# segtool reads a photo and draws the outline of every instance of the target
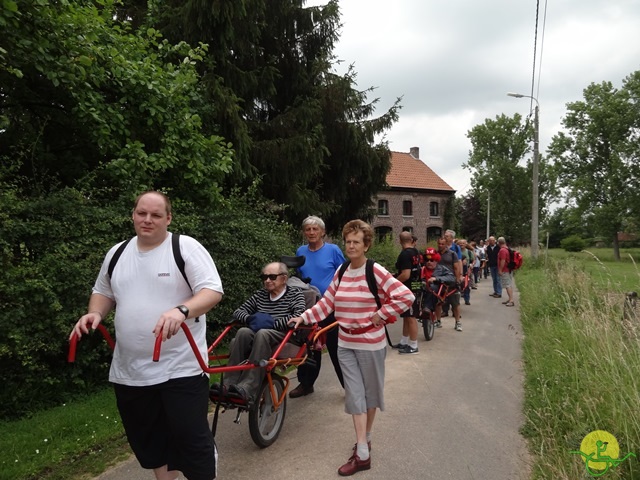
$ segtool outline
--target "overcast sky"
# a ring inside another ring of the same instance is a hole
[[[531,100],[507,97],[507,91],[531,95],[532,90],[536,0],[340,0],[342,33],[334,54],[345,63],[336,70],[342,74],[350,63],[354,63],[359,88],[377,87],[372,98],[379,98],[379,112],[386,111],[398,97],[403,96],[400,119],[386,135],[391,151],[408,152],[411,146],[420,147],[420,157],[460,194],[466,194],[470,186],[470,172],[461,168],[468,158],[470,143],[466,135],[474,126],[503,113],[509,116],[519,112],[524,118],[529,114]],[[552,136],[560,130],[567,102],[582,100],[582,90],[593,82],[611,81],[618,88],[626,76],[640,68],[640,0],[548,0],[544,26],[545,0],[540,0],[535,90],[540,106],[540,151],[544,154]],[[306,5],[322,5],[327,1],[311,0]]]

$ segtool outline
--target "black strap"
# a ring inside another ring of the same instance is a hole
[[[131,240],[131,238],[122,243],[115,252],[109,264],[107,273],[111,279],[111,277],[114,269],[120,257],[128,244]]]
[[[185,262],[182,256],[180,248],[180,234],[175,234],[175,232],[172,236],[172,247],[174,259],[182,275],[190,290],[193,291],[193,290],[187,277],[185,269]]]

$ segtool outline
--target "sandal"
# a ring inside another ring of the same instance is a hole
[[[502,305],[505,305],[510,302],[508,301],[504,301],[500,303],[504,304]]]
[[[515,305],[514,302],[508,302],[504,305],[508,307],[513,307]]]

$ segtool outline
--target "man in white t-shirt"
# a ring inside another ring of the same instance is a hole
[[[136,199],[132,215],[136,235],[122,251],[110,276],[108,271],[111,260],[121,244],[112,247],[106,256],[90,297],[88,312],[79,319],[72,332],[80,337],[96,327],[115,307],[116,345],[108,379],[114,384],[118,407],[129,442],[142,467],[153,470],[157,480],[176,480],[181,470],[188,480],[212,480],[216,475],[217,451],[207,420],[209,381],[201,369],[180,325],[186,322],[204,359],[207,354],[205,313],[219,303],[223,294],[222,283],[212,258],[203,246],[191,237],[181,235],[179,245],[184,264],[184,277],[174,258],[171,233],[167,229],[172,219],[170,199],[160,192],[145,192]],[[152,362],[155,339],[159,336],[164,340],[160,362]]]

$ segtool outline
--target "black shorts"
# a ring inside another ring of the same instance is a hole
[[[402,318],[412,317],[416,318],[420,316],[420,307],[418,297],[419,299],[419,293],[417,292],[413,292],[416,298],[415,299],[411,307],[407,310],[403,312],[400,316]]]
[[[114,384],[115,393],[118,407],[129,443],[141,466],[147,469],[153,469],[167,465],[169,470],[180,470],[188,480],[212,480],[216,477],[217,449],[207,420],[208,406],[209,378],[203,374],[197,376],[173,379],[157,385],[139,387]]]

